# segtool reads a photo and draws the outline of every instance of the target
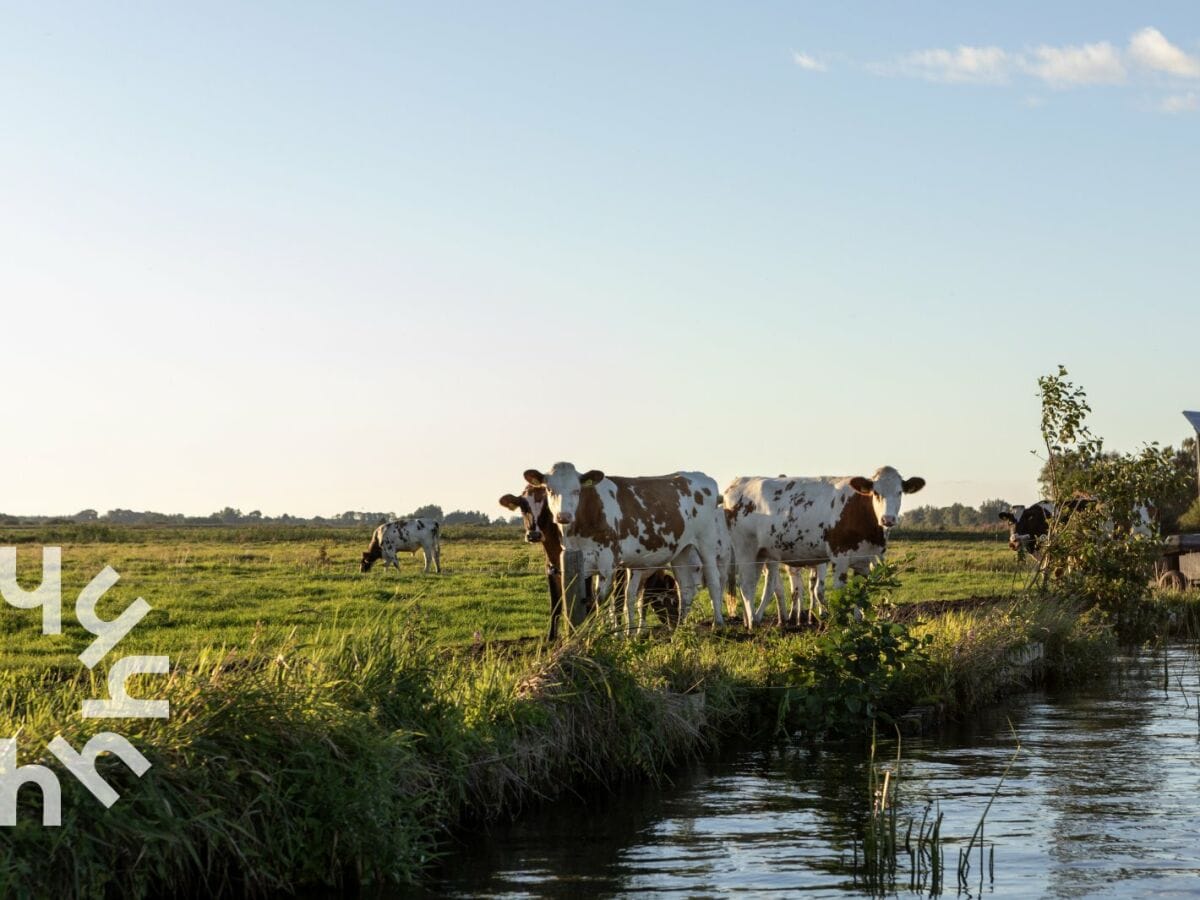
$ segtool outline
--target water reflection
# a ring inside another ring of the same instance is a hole
[[[1163,654],[1125,660],[1115,676],[1069,694],[1036,693],[1009,707],[963,726],[904,743],[899,801],[905,817],[920,815],[934,801],[945,815],[946,894],[954,895],[958,848],[966,844],[1014,752],[1014,727],[1023,748],[986,820],[985,840],[995,848],[995,882],[989,884],[976,856],[969,881],[972,893],[1020,897],[1200,895],[1200,724],[1197,717],[1200,689],[1195,660],[1181,649],[1166,654],[1170,687],[1163,690]],[[829,897],[860,894],[849,865],[867,813],[867,761],[862,747],[789,745],[732,751],[692,767],[664,790],[630,789],[557,804],[464,844],[448,861],[430,893],[468,897],[560,897],[671,894],[693,897],[790,892]],[[895,742],[880,740],[879,760],[895,756]],[[907,875],[901,874],[897,893],[907,894]]]

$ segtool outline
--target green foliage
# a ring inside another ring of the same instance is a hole
[[[816,732],[832,730],[863,733],[870,729],[877,718],[892,723],[894,714],[903,711],[896,705],[907,699],[902,689],[907,667],[926,663],[929,638],[915,637],[906,625],[889,620],[886,590],[899,585],[887,563],[879,563],[866,577],[854,576],[843,590],[831,592],[826,629],[818,636],[809,655],[795,661],[809,676],[803,698],[807,721]]]
[[[1180,517],[1178,523],[1180,532],[1200,532],[1200,498],[1192,502],[1192,503]]]
[[[1056,593],[1071,601],[1096,606],[1112,617],[1121,631],[1135,626],[1140,602],[1146,595],[1161,548],[1157,538],[1136,532],[1135,509],[1141,504],[1159,505],[1164,498],[1176,495],[1186,481],[1172,450],[1149,444],[1136,454],[1103,452],[1102,440],[1090,432],[1085,419],[1089,411],[1084,390],[1067,380],[1067,370],[1060,365],[1057,374],[1038,379],[1042,397],[1042,433],[1048,455],[1045,468],[1048,473],[1050,492],[1058,510],[1042,551],[1042,573],[1060,575],[1053,586]],[[1071,514],[1067,522],[1062,503],[1071,496],[1069,489],[1082,482],[1095,502]],[[1049,581],[1043,577],[1039,585],[1045,591]]]

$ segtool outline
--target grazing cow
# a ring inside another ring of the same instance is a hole
[[[583,577],[600,576],[596,597],[606,598],[615,569],[628,568],[623,617],[616,600],[613,607],[614,619],[640,630],[644,622],[635,608],[645,573],[670,565],[681,590],[680,617],[685,619],[701,577],[713,600],[715,624],[724,625],[722,610],[723,574],[720,560],[724,526],[718,486],[713,479],[700,473],[680,473],[657,477],[607,477],[601,470],[579,472],[571,463],[559,462],[546,474],[532,468],[523,474],[530,485],[546,488],[549,508],[563,530],[566,547],[583,551]]]
[[[506,494],[499,499],[500,506],[521,513],[527,542],[540,543],[546,556],[546,568],[550,599],[550,622],[548,640],[557,640],[559,618],[563,612],[563,590],[560,565],[563,546],[562,532],[546,504],[546,489],[528,485],[521,495]],[[650,605],[664,622],[673,627],[678,622],[679,602],[676,580],[666,569],[660,569],[650,573],[642,582],[643,601]],[[625,574],[622,569],[617,576]]]
[[[811,567],[832,564],[836,587],[845,586],[850,569],[863,573],[886,550],[886,533],[898,520],[903,494],[915,493],[925,486],[924,478],[903,479],[893,467],[882,467],[871,477],[778,478],[748,477],[735,479],[724,493],[742,601],[750,608],[762,563],[784,563],[791,567]],[[754,623],[759,623],[769,596],[766,592],[754,613]],[[768,570],[768,590],[773,588]]]
[[[431,560],[439,574],[441,573],[440,558],[440,525],[436,520],[425,518],[417,518],[405,520],[396,520],[382,524],[375,530],[368,548],[362,555],[360,572],[368,572],[376,560],[384,558],[384,566],[393,565],[399,571],[399,561],[396,554],[400,551],[414,552],[418,549],[423,550],[425,574],[429,572]]]

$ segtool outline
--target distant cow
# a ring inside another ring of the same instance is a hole
[[[383,523],[375,530],[368,548],[362,555],[360,571],[368,572],[376,560],[383,558],[385,569],[389,564],[399,569],[397,553],[401,551],[414,552],[418,549],[423,550],[424,563],[423,572],[429,573],[431,561],[437,572],[441,574],[440,557],[440,525],[436,520],[425,518],[404,519]]]
[[[749,608],[762,564],[783,564],[793,567],[814,567],[830,563],[838,588],[845,585],[850,570],[863,573],[885,551],[887,530],[897,523],[903,495],[920,491],[926,482],[917,476],[904,480],[894,468],[884,466],[871,477],[776,478],[750,477],[734,479],[724,495],[742,599]],[[759,623],[768,598],[767,591],[754,612],[754,623]],[[767,588],[772,587],[769,573]]]
[[[713,600],[715,623],[723,626],[722,601],[724,580],[720,557],[725,528],[716,481],[700,473],[679,473],[657,477],[608,477],[599,469],[580,473],[571,463],[557,462],[547,474],[531,469],[524,473],[528,484],[546,488],[549,508],[563,530],[566,547],[583,551],[583,576],[599,575],[598,598],[606,598],[615,571],[621,567],[630,570],[622,616],[614,599],[614,619],[641,628],[642,619],[635,608],[643,579],[648,572],[670,565],[681,590],[681,619],[686,617],[701,577]]]

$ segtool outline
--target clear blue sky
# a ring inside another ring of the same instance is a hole
[[[1194,3],[846,4],[602,4],[0,4],[0,275],[8,430],[0,448],[0,512],[37,513],[128,507],[204,514],[225,505],[304,515],[354,509],[409,510],[428,501],[500,514],[495,498],[520,487],[522,470],[564,459],[620,475],[702,469],[723,482],[745,474],[868,474],[883,463],[928,480],[922,503],[1035,497],[1038,377],[1063,362],[1093,401],[1093,427],[1116,450],[1188,435],[1180,409],[1200,407],[1200,9]]]

